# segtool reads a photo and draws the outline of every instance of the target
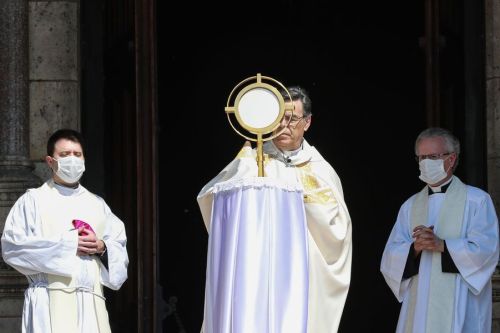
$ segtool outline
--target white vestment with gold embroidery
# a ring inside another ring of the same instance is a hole
[[[305,215],[307,223],[308,270],[307,333],[337,333],[349,286],[351,267],[351,220],[344,200],[340,179],[329,163],[325,161],[319,153],[304,140],[302,149],[290,156],[285,157],[270,141],[264,145],[265,160],[264,164],[266,177],[288,184],[298,184],[302,187]],[[198,199],[203,218],[208,230],[210,230],[213,202],[213,193],[218,184],[232,180],[254,178],[257,174],[256,151],[246,146],[235,159],[201,190]],[[302,332],[300,326],[291,332]]]

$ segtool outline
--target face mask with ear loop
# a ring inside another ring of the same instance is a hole
[[[85,170],[85,164],[83,159],[70,155],[72,156],[63,157],[58,159],[52,158],[57,164],[57,171],[54,173],[65,182],[69,184],[73,184],[78,182],[82,175]]]
[[[419,162],[419,168],[421,173],[419,177],[421,180],[430,185],[438,183],[447,177],[447,171],[444,170],[444,160],[440,159],[433,160],[431,159],[424,159]]]

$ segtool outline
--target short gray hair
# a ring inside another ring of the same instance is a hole
[[[415,142],[415,152],[417,155],[417,147],[421,140],[426,138],[441,137],[444,139],[448,150],[448,152],[453,152],[457,154],[457,157],[460,153],[460,143],[456,136],[453,135],[449,130],[442,128],[436,127],[426,129],[419,134]]]

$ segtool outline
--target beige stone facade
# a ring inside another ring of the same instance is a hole
[[[2,19],[8,18],[11,13],[19,14],[19,8],[28,13],[27,25],[22,24],[18,27],[14,27],[15,21],[10,21],[6,35],[11,37],[12,43],[19,52],[12,55],[14,64],[24,64],[19,58],[26,56],[29,69],[27,75],[18,81],[20,86],[26,84],[29,91],[29,100],[27,101],[16,92],[10,93],[20,100],[20,104],[25,103],[30,106],[0,111],[8,113],[26,112],[30,116],[17,131],[22,135],[27,134],[30,149],[27,157],[32,163],[16,162],[19,158],[10,156],[9,153],[1,157],[3,165],[12,165],[18,169],[35,167],[34,173],[40,180],[20,181],[15,177],[0,184],[0,227],[3,231],[3,224],[10,208],[27,187],[32,187],[51,176],[43,160],[46,154],[46,145],[47,136],[60,127],[80,129],[80,85],[79,62],[79,1],[43,1],[9,0],[0,4],[5,6]],[[0,260],[0,332],[16,333],[21,331],[21,318],[26,282],[26,278],[9,267]],[[8,70],[11,80],[16,81],[15,70],[23,74],[27,68]],[[19,141],[18,138],[11,138],[14,144]],[[26,37],[29,41],[16,41]],[[4,119],[13,118],[8,114]]]
[[[485,0],[486,56],[486,103],[487,125],[487,144],[488,190],[495,204],[497,211],[497,216],[500,211],[500,2],[492,0]],[[494,304],[493,309],[493,332],[500,332],[500,272],[498,269],[493,279],[494,290],[493,291]]]
[[[37,175],[44,180],[48,178],[50,174],[43,160],[46,154],[46,138],[58,128],[67,128],[80,129],[80,85],[79,62],[79,1],[29,1],[29,52],[30,66],[29,70],[30,90],[30,156],[35,165]]]

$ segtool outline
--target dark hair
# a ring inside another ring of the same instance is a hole
[[[68,129],[59,129],[50,136],[47,143],[47,154],[48,156],[52,156],[54,152],[56,142],[60,140],[61,139],[65,139],[74,142],[78,143],[82,146],[82,150],[84,153],[84,144],[82,135],[77,131],[76,130]]]
[[[305,89],[299,86],[292,86],[287,88],[288,92],[289,92],[292,99],[294,101],[300,100],[301,101],[303,105],[304,117],[307,117],[312,115],[312,103],[308,93]],[[288,97],[287,93],[282,94],[286,97]]]

